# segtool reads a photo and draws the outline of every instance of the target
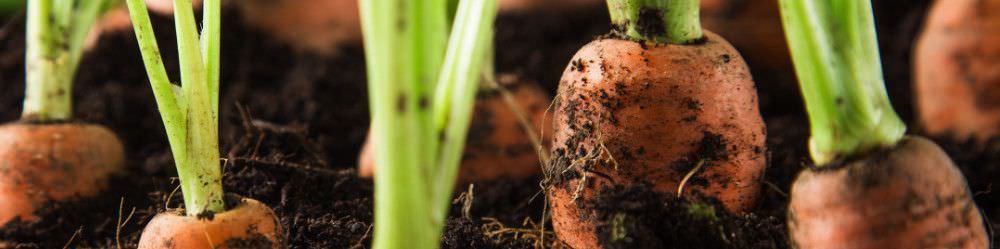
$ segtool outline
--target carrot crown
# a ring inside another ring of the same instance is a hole
[[[146,6],[143,0],[126,0],[147,73],[167,134],[179,176],[184,198],[187,215],[197,215],[207,212],[220,212],[225,211],[221,181],[220,156],[218,141],[218,109],[220,36],[221,30],[221,11],[220,0],[205,0],[203,4],[203,29],[200,39],[195,22],[191,0],[174,0],[174,17],[181,73],[181,86],[173,85],[167,76]]]
[[[825,165],[835,160],[850,157],[876,149],[893,145],[903,137],[906,127],[891,106],[884,86],[873,18],[871,2],[866,0],[813,1],[809,0],[781,0],[781,10],[786,34],[810,120],[812,134],[809,145],[812,157],[817,165]]]
[[[27,9],[26,56],[26,88],[22,119],[33,121],[64,121],[72,118],[72,82],[83,52],[84,42],[91,28],[100,15],[111,6],[112,0],[29,0]]]
[[[691,44],[700,41],[703,37],[700,21],[699,8],[699,0],[607,0],[609,10],[614,32],[634,40],[676,44]]]
[[[373,141],[376,156],[375,161],[382,168],[375,173],[375,227],[373,244],[375,248],[437,248],[449,206],[467,133],[476,92],[492,36],[492,25],[497,9],[496,0],[465,0],[459,1],[449,37],[448,10],[454,4],[445,0],[362,0],[360,4],[369,82],[369,91],[372,116]]]

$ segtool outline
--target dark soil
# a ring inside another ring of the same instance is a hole
[[[296,53],[259,32],[243,27],[234,12],[225,12],[223,39],[222,146],[225,157],[225,186],[227,191],[262,201],[277,211],[292,248],[368,248],[372,229],[372,182],[355,177],[353,168],[368,125],[364,62],[360,46],[346,45],[337,57],[326,58]],[[156,212],[181,205],[172,160],[134,38],[129,30],[104,36],[82,62],[74,93],[78,120],[106,125],[119,133],[128,150],[128,171],[112,180],[111,188],[96,197],[49,205],[39,212],[46,218],[36,222],[11,222],[0,229],[0,238],[16,248],[134,248],[142,228]],[[787,69],[756,68],[751,64],[760,89],[762,110],[767,123],[770,167],[765,178],[767,189],[756,215],[736,216],[709,210],[723,210],[712,205],[684,203],[640,189],[605,189],[609,201],[598,207],[625,227],[621,245],[636,249],[646,245],[676,248],[788,248],[783,224],[788,188],[796,173],[808,163],[806,145],[809,130],[793,80],[780,75]],[[475,184],[471,194],[457,194],[443,242],[445,248],[524,248],[559,245],[540,218],[545,206],[538,178],[518,180],[507,179]],[[566,11],[541,11],[501,15],[498,26],[497,72],[514,74],[543,84],[552,93],[573,52],[591,39],[609,31],[607,12],[601,8]],[[887,81],[895,105],[906,120],[912,120],[909,85],[909,49],[928,1],[880,0],[876,6]],[[976,200],[988,217],[1000,217],[1000,186],[992,186],[1000,177],[1000,139],[985,144],[936,138],[966,173]],[[7,20],[0,33],[0,120],[17,120],[23,95],[23,16]],[[177,80],[176,54],[171,20],[154,16],[154,23],[170,74]]]

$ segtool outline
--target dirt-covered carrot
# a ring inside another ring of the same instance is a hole
[[[106,186],[109,176],[123,167],[124,155],[122,144],[114,133],[100,125],[83,123],[72,119],[72,84],[82,54],[85,37],[100,14],[109,7],[110,1],[100,0],[58,1],[50,0],[28,0],[27,12],[26,92],[21,120],[0,126],[0,226],[13,219],[34,220],[36,210],[48,202],[65,200],[74,197],[86,197],[95,195]]]
[[[793,183],[788,213],[789,231],[793,246],[797,248],[846,248],[869,249],[892,248],[988,248],[988,239],[982,218],[972,199],[966,181],[949,157],[935,143],[922,138],[904,136],[906,128],[890,105],[883,82],[870,0],[817,1],[801,0],[781,0],[783,21],[809,116],[812,134],[809,145],[815,167],[803,171]]]
[[[511,178],[526,178],[540,173],[540,162],[532,136],[537,137],[540,133],[545,112],[550,102],[548,95],[538,85],[520,82],[506,87],[517,106],[512,108],[498,89],[484,89],[478,93],[473,113],[472,121],[458,177],[459,187],[466,183],[486,181],[504,177]],[[361,177],[369,178],[373,176],[376,167],[369,133],[359,159],[358,172]],[[518,115],[525,115],[532,132],[528,132]],[[543,134],[551,134],[550,130]]]
[[[1000,133],[1000,70],[996,70],[1000,62],[1000,12],[1000,0],[938,0],[931,9],[926,21],[923,32],[916,44],[914,59],[914,80],[915,102],[920,123],[927,133],[935,135],[953,135],[961,139],[972,137],[985,140]]]
[[[191,0],[174,0],[174,14],[181,73],[181,86],[172,85],[167,77],[146,7],[143,0],[127,0],[128,6],[148,76],[165,128],[179,176],[186,212],[166,212],[158,215],[145,227],[138,248],[236,248],[230,242],[251,240],[266,244],[263,248],[283,248],[281,228],[274,213],[266,206],[258,202],[246,199],[227,205],[223,195],[218,137],[218,107],[221,19],[220,0],[206,0],[203,5],[203,31],[199,34],[195,21]]]
[[[614,186],[650,186],[652,191],[691,197],[707,197],[719,200],[729,212],[740,213],[750,210],[758,199],[761,178],[765,169],[765,129],[758,108],[754,83],[740,54],[720,36],[701,29],[697,0],[608,0],[616,38],[602,38],[591,42],[577,52],[563,74],[554,109],[554,128],[552,164],[546,169],[554,229],[560,238],[575,248],[597,248],[605,238],[599,238],[594,228],[608,223],[590,218],[595,211],[585,209],[583,204],[595,201],[597,190]]]

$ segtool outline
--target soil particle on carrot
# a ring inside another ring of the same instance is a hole
[[[605,37],[594,41],[581,49],[566,69],[556,104],[553,158],[545,172],[553,214],[553,225],[557,234],[571,246],[597,247],[605,239],[594,233],[607,222],[587,219],[595,214],[582,203],[593,201],[598,190],[611,186],[628,187],[636,185],[649,186],[654,192],[718,198],[728,212],[744,213],[756,205],[765,163],[763,125],[757,107],[753,84],[744,63],[717,63],[719,56],[739,54],[715,34],[707,33],[700,45],[650,45],[643,47],[644,43]],[[631,70],[613,70],[624,66]]]

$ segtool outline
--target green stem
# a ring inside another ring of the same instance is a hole
[[[219,161],[217,105],[213,105],[213,101],[217,101],[218,85],[217,77],[210,74],[212,67],[218,68],[218,34],[204,36],[206,47],[204,51],[199,44],[197,28],[194,23],[193,8],[190,0],[175,0],[175,24],[177,28],[178,45],[182,83],[181,89],[171,85],[167,77],[145,5],[144,0],[128,0],[127,2],[148,75],[168,136],[181,184],[187,214],[192,216],[210,212],[216,213],[225,211]],[[206,32],[217,32],[218,16],[214,14],[205,14]],[[211,1],[206,1],[206,5],[217,5]],[[208,61],[207,65],[202,63],[203,58]],[[209,53],[215,55],[203,55]]]
[[[903,137],[906,127],[891,106],[884,85],[870,0],[823,1],[781,0],[783,21],[810,120],[812,135],[810,142],[810,150],[816,165],[824,165],[839,159],[851,157],[876,149],[893,145]]]
[[[374,248],[435,248],[438,242],[435,225],[430,217],[431,213],[426,182],[430,180],[421,164],[419,149],[424,145],[425,135],[410,136],[414,134],[422,134],[420,119],[416,114],[418,82],[413,76],[418,70],[411,60],[418,57],[411,47],[416,39],[410,33],[414,27],[409,9],[411,0],[365,0],[360,2],[360,10],[365,38],[365,55],[368,66],[369,91],[372,119],[373,136],[376,154],[375,163],[382,169],[375,172],[375,215]]]
[[[703,33],[700,22],[699,5],[699,0],[607,0],[608,7],[612,23],[616,32],[631,39],[642,41],[649,41],[659,43],[682,44],[695,44],[703,38]]]
[[[461,153],[470,119],[481,67],[485,41],[491,39],[490,26],[496,11],[496,0],[461,1],[451,36],[447,40],[447,2],[441,0],[427,1],[393,0],[366,0],[360,2],[368,71],[372,115],[375,151],[375,162],[380,168],[375,175],[375,215],[374,248],[437,248],[442,233]]]
[[[64,121],[72,118],[72,84],[83,50],[83,43],[93,24],[103,11],[107,9],[109,0],[33,0],[28,2],[27,22],[26,82],[25,96],[22,119],[33,121]]]
[[[483,80],[483,69],[487,61],[491,61],[490,53],[493,35],[492,27],[497,11],[496,0],[460,1],[453,28],[438,87],[452,89],[451,95],[435,96],[435,112],[444,112],[448,115],[447,123],[443,125],[444,140],[441,146],[441,154],[437,164],[433,191],[435,202],[434,210],[440,211],[435,219],[443,224],[451,201],[451,194],[460,166],[462,153],[464,148],[480,81]],[[487,71],[492,75],[492,70]]]

